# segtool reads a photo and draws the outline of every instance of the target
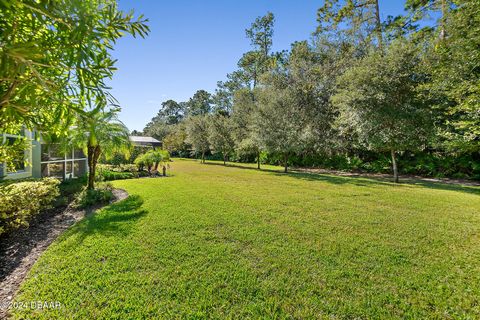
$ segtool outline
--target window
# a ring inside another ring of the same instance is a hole
[[[44,161],[50,161],[63,160],[65,159],[65,155],[61,150],[60,146],[57,144],[52,144],[48,145],[46,144],[42,144],[41,147],[41,160]]]
[[[85,155],[82,150],[76,149],[71,149],[66,152],[62,152],[58,144],[41,144],[42,162],[42,176],[46,176],[55,177],[63,179],[68,179],[83,176],[87,171],[87,161]]]
[[[86,158],[86,156],[82,149],[75,149],[74,152],[74,158],[78,159],[82,158]]]
[[[54,177],[62,179],[64,179],[65,171],[65,163],[63,162],[58,162],[54,163],[42,163],[41,168],[43,177]]]
[[[79,160],[74,162],[74,169],[73,169],[75,178],[76,177],[79,177],[85,175],[87,172],[87,161],[85,160]]]

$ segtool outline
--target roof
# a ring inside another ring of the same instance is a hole
[[[156,139],[152,137],[142,136],[130,136],[130,141],[134,143],[135,144],[161,144],[161,142]]]

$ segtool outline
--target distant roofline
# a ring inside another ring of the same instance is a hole
[[[146,136],[129,136],[130,141],[135,144],[146,145],[159,145],[163,144],[158,140],[152,137]]]

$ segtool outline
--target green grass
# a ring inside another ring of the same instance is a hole
[[[270,171],[260,171],[250,168],[224,167],[212,162],[202,165],[195,161],[175,160],[168,178],[123,180],[114,182],[115,186],[126,189],[131,195],[127,200],[110,206],[75,225],[50,247],[36,264],[21,288],[17,301],[60,301],[61,309],[15,310],[15,318],[122,319],[181,318],[309,318],[360,319],[413,318],[472,319],[480,317],[480,188],[434,184],[394,184],[369,179],[295,173],[283,174],[270,167]]]

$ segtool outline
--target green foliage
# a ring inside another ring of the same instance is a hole
[[[203,161],[207,151],[208,151],[210,147],[209,140],[209,120],[208,116],[193,116],[188,118],[187,117],[186,126],[187,142],[191,145],[194,152],[196,153],[200,153]]]
[[[112,57],[113,46],[117,40],[126,34],[144,37],[149,30],[142,15],[134,19],[133,11],[127,13],[119,10],[116,0],[60,1],[9,0],[0,2],[0,132],[13,133],[16,126],[23,125],[31,130],[35,129],[65,137],[69,127],[73,125],[76,116],[93,107],[103,108],[109,101],[108,88],[105,79],[111,78],[115,70],[115,61]],[[10,161],[4,154],[12,153],[9,147],[3,145],[0,149],[0,162]]]
[[[99,164],[98,167],[101,170],[107,170],[115,172],[128,172],[133,173],[138,172],[138,167],[133,164],[123,164],[115,165],[103,164]]]
[[[165,167],[170,160],[170,153],[166,150],[151,150],[139,156],[134,161],[138,168],[140,172],[146,168],[149,173],[153,173],[157,171],[159,166]]]
[[[418,86],[423,83],[425,76],[416,68],[420,62],[418,49],[405,41],[399,40],[390,46],[385,55],[373,53],[366,57],[340,77],[338,83],[339,89],[333,100],[340,110],[340,121],[342,127],[350,127],[355,130],[361,140],[371,149],[381,151],[413,149],[422,145],[427,141],[432,131],[431,113],[425,101],[419,95],[417,91]]]
[[[87,150],[89,171],[88,188],[93,190],[96,172],[96,167],[101,155],[107,159],[122,153],[125,157],[129,157],[132,146],[129,136],[129,130],[118,118],[119,108],[114,108],[107,110],[96,108],[86,114],[79,119],[78,127],[73,136],[71,143],[77,146],[81,146]]]
[[[56,179],[52,178],[43,178],[45,179],[19,182],[11,182],[0,184],[0,235],[7,232],[17,229],[23,226],[27,226],[30,219],[41,211],[50,208],[55,200],[60,195],[58,186],[60,182]]]
[[[428,85],[432,95],[444,99],[438,99],[437,107],[444,112],[442,136],[446,139],[446,146],[451,150],[476,153],[480,153],[480,57],[478,49],[480,45],[480,0],[475,0],[469,1],[457,1],[457,6],[448,16],[446,27],[446,38],[434,46],[430,57],[432,80]]]
[[[169,134],[162,140],[163,146],[169,153],[173,155],[186,156],[189,154],[188,144],[186,142],[187,136],[185,123],[182,122],[172,128]]]
[[[273,27],[275,20],[274,15],[269,11],[265,16],[259,17],[253,22],[250,28],[246,29],[246,35],[251,41],[251,45],[258,51],[262,53],[266,56],[268,55],[270,50],[273,43],[272,39],[274,31]]]
[[[100,181],[104,181],[117,180],[134,178],[135,176],[133,173],[129,172],[118,172],[106,170],[99,170],[99,175]]]
[[[216,114],[210,118],[209,131],[208,141],[209,141],[211,151],[214,153],[218,153],[222,154],[223,161],[225,161],[229,154],[234,150],[235,142],[233,139],[233,123],[230,117],[220,114]]]
[[[87,208],[95,205],[102,204],[106,204],[110,202],[113,198],[113,186],[109,183],[99,183],[95,189],[91,189],[85,188],[77,195],[75,200],[73,206],[77,208]]]
[[[211,112],[212,108],[212,98],[211,94],[204,90],[198,90],[189,100],[186,104],[186,108],[187,108],[186,112],[188,116],[198,116],[205,115]]]
[[[23,154],[26,149],[31,145],[31,141],[25,137],[18,137],[12,142],[7,139],[3,140],[3,137],[0,136],[0,163],[4,163],[6,167],[7,171],[15,171],[15,166],[18,159],[16,155]]]
[[[148,176],[148,173],[139,170],[137,165],[133,164],[109,165],[104,164],[100,164],[97,168],[98,170],[97,181],[106,181],[126,179],[137,178],[141,177]]]

